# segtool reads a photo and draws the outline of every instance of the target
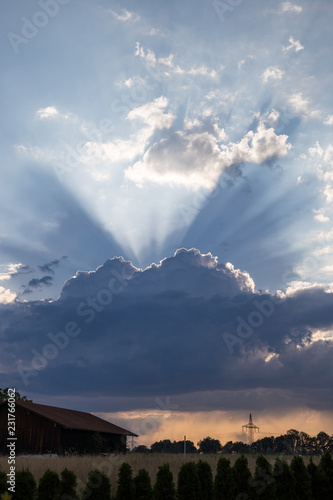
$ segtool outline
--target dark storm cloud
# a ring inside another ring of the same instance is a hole
[[[119,410],[125,407],[140,408],[156,397],[172,395],[193,409],[239,409],[240,402],[234,395],[247,395],[243,403],[248,407],[250,398],[253,409],[260,408],[269,401],[279,401],[282,406],[332,409],[333,347],[330,339],[311,342],[315,330],[331,332],[333,321],[333,295],[320,286],[297,291],[284,298],[255,291],[250,276],[228,265],[220,264],[211,256],[192,250],[181,250],[171,257],[142,271],[120,258],[110,260],[93,272],[80,272],[66,283],[59,300],[21,303],[1,307],[1,334],[3,362],[10,374],[2,376],[26,391],[42,394],[87,397],[103,396],[119,402]],[[207,395],[198,399],[198,394]],[[98,411],[107,410],[101,406]]]
[[[58,266],[62,260],[67,260],[68,258],[67,256],[63,256],[59,259],[56,259],[48,263],[42,265],[38,265],[38,267],[42,273],[55,274],[54,268]]]

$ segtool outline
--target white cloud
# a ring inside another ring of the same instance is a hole
[[[267,121],[270,125],[277,126],[279,122],[280,114],[277,110],[273,109],[272,109],[270,113],[269,113],[267,117]]]
[[[0,286],[0,304],[9,304],[14,302],[17,296],[17,294],[8,289],[3,288],[5,287]]]
[[[196,190],[202,187],[210,190],[214,189],[221,174],[231,167],[236,167],[245,162],[260,164],[277,157],[285,156],[291,147],[287,142],[288,136],[284,135],[277,136],[272,128],[268,129],[261,123],[256,132],[251,131],[246,134],[241,141],[237,143],[221,144],[220,136],[215,126],[214,132],[195,132],[178,131],[156,143],[148,149],[142,160],[137,162],[125,172],[126,177],[139,185],[146,181],[150,181],[160,184],[182,185],[188,188]]]
[[[329,125],[329,126],[333,125],[333,115],[329,115],[324,122],[325,125]]]
[[[156,64],[156,59],[157,61],[155,54],[152,50],[148,49],[146,53],[143,48],[138,41],[136,44],[136,48],[135,55],[139,57],[147,63],[147,65],[151,66],[155,66]]]
[[[283,2],[281,8],[281,13],[291,12],[298,13],[302,12],[302,7],[291,3],[292,2]]]
[[[314,208],[313,212],[317,215],[314,215],[313,219],[317,221],[322,223],[329,222],[330,220],[330,218],[324,215],[324,209],[316,210]]]
[[[13,275],[17,274],[20,268],[24,267],[23,264],[19,263],[15,264],[10,264],[6,266],[6,268],[5,272],[1,273],[0,274],[0,281],[3,280],[10,280]]]
[[[99,142],[87,142],[82,150],[81,161],[87,165],[95,180],[102,181],[110,177],[110,164],[125,161],[132,161],[139,155],[143,154],[148,144],[149,140],[157,130],[169,129],[172,125],[175,119],[173,113],[166,113],[165,110],[168,104],[168,98],[161,96],[153,101],[133,109],[127,114],[127,120],[133,121],[138,120],[142,121],[145,126],[140,129],[138,133],[129,139],[116,139],[107,143]],[[98,159],[98,164],[95,163]]]
[[[140,16],[137,13],[128,11],[125,9],[123,9],[121,14],[117,14],[117,13],[111,10],[108,10],[109,13],[113,15],[114,18],[118,21],[125,22],[129,21],[133,22],[137,22],[140,20]]]
[[[290,45],[286,47],[283,47],[283,49],[284,51],[295,50],[295,52],[298,52],[304,49],[304,46],[301,45],[300,41],[295,41],[293,37],[291,36],[289,39]]]
[[[145,52],[145,51],[138,41],[136,47],[135,55],[139,57],[149,66],[156,67],[154,66],[158,65],[163,68],[166,76],[179,75],[200,76],[204,76],[213,79],[217,79],[218,73],[215,69],[211,70],[203,65],[196,67],[193,66],[188,69],[182,68],[174,62],[174,54],[170,54],[166,57],[162,57],[158,58],[153,51],[149,49]],[[225,68],[222,66],[218,69],[222,70]]]
[[[48,119],[57,117],[59,115],[59,111],[53,106],[47,106],[49,107],[41,108],[36,112],[40,119]]]
[[[281,80],[285,72],[277,67],[276,67],[271,66],[267,68],[262,75],[262,79],[265,83],[269,81],[270,80]]]
[[[304,97],[303,98],[303,93],[296,93],[292,95],[291,95],[288,101],[290,105],[295,113],[300,115],[309,116],[312,118],[318,118],[320,114],[320,112],[316,110],[311,110],[310,107],[310,102],[308,98]]]

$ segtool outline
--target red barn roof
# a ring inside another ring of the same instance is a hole
[[[137,437],[137,434],[134,433],[93,415],[90,413],[45,405],[22,401],[16,401],[16,405],[22,407],[30,412],[46,418],[64,428],[71,429],[77,429],[90,431],[133,436]],[[5,402],[1,404],[8,404]]]

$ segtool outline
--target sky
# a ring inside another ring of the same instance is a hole
[[[12,386],[38,403],[91,411],[138,433],[144,445],[163,438],[197,440],[210,434],[222,441],[247,438],[240,432],[251,410],[262,436],[281,433],[292,427],[314,435],[322,430],[333,434],[332,378],[333,330],[333,106],[332,83],[333,7],[331,1],[209,0],[118,2],[102,0],[14,0],[1,3],[1,68],[0,95],[2,114],[0,185],[0,387]]]

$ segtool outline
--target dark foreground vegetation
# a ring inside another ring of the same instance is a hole
[[[79,493],[75,472],[65,469],[59,474],[49,469],[43,474],[38,483],[28,469],[16,471],[15,492],[3,498],[18,500],[217,500],[328,500],[333,498],[333,459],[327,450],[322,456],[317,467],[311,459],[306,468],[302,456],[294,455],[289,465],[282,459],[277,457],[273,465],[262,455],[257,455],[255,471],[252,475],[248,465],[248,459],[243,455],[239,455],[231,467],[230,460],[222,456],[218,460],[215,472],[206,461],[200,460],[196,463],[191,461],[183,463],[179,470],[178,477],[174,478],[168,462],[159,468],[153,485],[148,471],[142,467],[134,477],[130,465],[124,461],[119,470],[117,483],[111,485],[109,478],[103,471],[96,469],[89,473],[85,484]],[[0,470],[0,495],[8,491],[7,477],[6,472]]]
[[[186,441],[186,453],[219,453],[228,454],[232,453],[243,454],[282,454],[321,455],[326,451],[333,453],[333,437],[324,432],[320,432],[315,436],[311,436],[307,433],[298,431],[294,429],[289,429],[286,434],[276,437],[266,437],[257,440],[250,445],[240,441],[235,442],[229,441],[223,446],[219,440],[209,437],[207,437],[198,442],[196,447],[192,441]],[[143,445],[138,446],[132,451],[140,453],[184,453],[184,441],[171,441],[167,439],[152,444],[149,448]]]

